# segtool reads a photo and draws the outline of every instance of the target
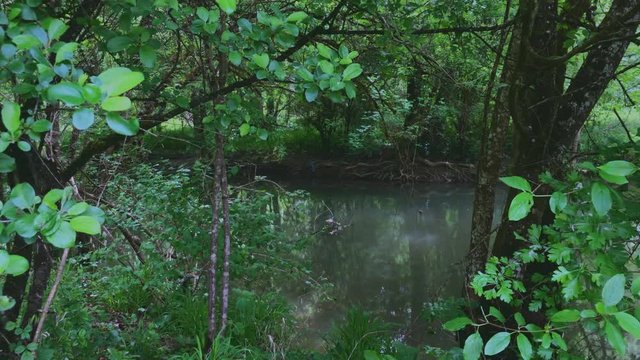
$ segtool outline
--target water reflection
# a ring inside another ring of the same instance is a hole
[[[358,306],[400,326],[407,342],[414,344],[428,343],[434,346],[441,342],[441,336],[434,335],[427,339],[426,323],[418,317],[425,303],[439,298],[459,296],[463,285],[463,266],[461,262],[468,249],[474,188],[469,185],[428,185],[406,188],[375,184],[339,185],[296,186],[310,192],[311,198],[296,205],[298,215],[303,207],[306,217],[285,220],[284,225],[291,237],[314,232],[324,228],[306,254],[311,262],[315,276],[325,276],[335,287],[332,293],[336,300],[306,313],[308,320],[307,338],[319,340],[326,334],[333,322],[338,320],[351,306]],[[297,305],[302,308],[308,299],[301,297],[297,299]]]

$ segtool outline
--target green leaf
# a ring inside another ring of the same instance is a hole
[[[209,18],[209,11],[206,9],[202,7],[198,7],[196,10],[196,14],[200,20],[204,21],[206,23]]]
[[[579,320],[580,320],[581,316],[580,315],[580,311],[572,309],[565,309],[567,310],[562,310],[558,312],[551,316],[550,321],[560,323],[564,323],[575,322]]]
[[[49,131],[52,127],[52,123],[51,122],[47,120],[41,119],[42,120],[37,120],[32,124],[30,125],[30,129],[36,133],[40,133]]]
[[[513,176],[509,177],[501,177],[500,180],[507,185],[512,188],[518,189],[527,192],[532,192],[529,182],[525,179],[521,177],[517,176]]]
[[[500,332],[493,335],[487,342],[484,349],[484,353],[488,356],[492,356],[497,354],[505,350],[508,346],[510,342],[510,337],[511,335],[507,332]]]
[[[71,43],[66,43],[63,45],[56,51],[55,64],[68,60],[71,60],[78,46],[78,44],[74,42],[69,42]]]
[[[522,192],[514,197],[511,203],[509,208],[508,215],[509,220],[514,221],[518,221],[526,217],[529,213],[534,203],[532,194],[528,192]]]
[[[303,67],[300,67],[296,72],[297,75],[302,79],[307,82],[311,82],[314,81],[314,75],[307,69]]]
[[[76,216],[81,214],[86,211],[89,207],[89,205],[85,202],[81,202],[74,204],[67,212],[68,215],[72,216]]]
[[[602,290],[602,296],[603,302],[605,306],[614,306],[618,304],[622,299],[624,295],[625,287],[625,276],[622,274],[618,274],[611,277],[605,284]]]
[[[3,295],[1,296],[0,297],[0,311],[6,311],[14,307],[16,302],[15,301],[15,300],[7,296]]]
[[[69,222],[63,221],[54,233],[46,236],[47,241],[57,248],[70,248],[74,246],[76,238],[76,233]]]
[[[21,111],[20,106],[16,103],[8,101],[3,101],[3,107],[1,113],[3,123],[9,133],[13,133],[17,131],[20,127],[21,123],[20,118]]]
[[[334,72],[334,67],[332,63],[326,60],[321,60],[318,64],[320,67],[323,73],[328,74],[333,74]]]
[[[100,102],[102,97],[102,90],[97,86],[93,84],[86,84],[83,88],[82,92],[84,97],[86,101],[92,104],[96,104]]]
[[[604,180],[610,183],[612,183],[618,185],[623,185],[628,183],[628,181],[626,177],[616,176],[610,174],[603,171],[598,171],[599,176]]]
[[[148,45],[145,45],[140,48],[139,53],[140,60],[143,65],[148,68],[153,68],[155,65],[157,60],[157,56],[156,52],[154,48]]]
[[[633,164],[629,162],[620,160],[611,161],[597,168],[611,175],[621,177],[625,177],[631,175],[639,169]]]
[[[106,115],[107,125],[116,133],[122,135],[128,136],[132,136],[136,135],[139,130],[139,123],[138,119],[134,118],[128,120],[116,113],[111,113],[111,112]]]
[[[309,16],[303,11],[292,12],[287,18],[286,21],[292,23],[296,23],[304,20]]]
[[[482,338],[479,333],[474,333],[468,337],[465,341],[463,349],[463,360],[478,360],[481,355],[483,346],[483,342]]]
[[[379,360],[381,359],[379,355],[375,352],[371,350],[365,350],[363,354],[365,360]]]
[[[327,46],[321,43],[318,43],[316,47],[317,47],[319,54],[323,57],[327,59],[331,59],[333,51]]]
[[[316,100],[319,94],[319,89],[315,86],[314,86],[307,88],[305,91],[305,97],[307,101],[308,102],[312,102]]]
[[[266,141],[268,139],[269,133],[264,129],[259,129],[258,132],[258,136],[261,140]]]
[[[623,336],[620,331],[612,322],[606,321],[605,326],[605,334],[608,341],[611,345],[616,351],[619,355],[624,356],[626,349],[626,342]]]
[[[531,344],[527,336],[521,333],[517,336],[516,340],[518,349],[520,353],[520,354],[524,360],[528,360],[532,358],[533,354],[533,349]]]
[[[236,0],[216,0],[216,2],[224,12],[228,14],[232,14],[236,10],[237,4]]]
[[[640,322],[634,316],[624,312],[619,312],[614,314],[614,315],[618,322],[621,328],[638,339],[640,339]]]
[[[100,224],[97,220],[92,217],[88,216],[78,216],[73,218],[70,223],[74,231],[92,235],[96,235],[101,232],[101,228]]]
[[[14,36],[12,40],[19,50],[23,50],[38,47],[42,44],[34,35],[28,34],[21,34],[21,35]]]
[[[15,229],[18,234],[19,235],[24,238],[30,238],[36,235],[37,231],[35,223],[36,218],[37,214],[26,215],[21,217],[15,221]]]
[[[568,203],[568,200],[567,195],[561,192],[554,192],[550,198],[549,203],[550,208],[553,213],[556,214],[560,211],[561,211],[566,207]]]
[[[229,61],[233,64],[237,66],[241,64],[242,60],[242,58],[241,54],[237,51],[231,51],[229,54]]]
[[[362,74],[363,71],[361,65],[357,64],[351,64],[342,72],[343,81],[349,81],[357,77]]]
[[[133,43],[133,40],[127,36],[118,36],[111,38],[107,43],[107,48],[109,52],[119,52],[125,50],[129,45]]]
[[[16,276],[24,273],[28,270],[29,266],[28,260],[21,256],[17,255],[9,255],[9,262],[6,269],[5,268],[5,273]]]
[[[495,307],[491,306],[489,311],[489,315],[493,316],[495,318],[499,321],[504,324],[506,320],[502,312]]]
[[[115,67],[102,72],[98,77],[102,83],[100,86],[101,90],[105,92],[109,96],[118,96],[132,89],[144,80],[144,75],[139,72],[134,72],[127,68],[119,67]]]
[[[72,123],[75,128],[79,130],[85,130],[89,128],[94,123],[95,119],[94,113],[91,109],[84,108],[77,110],[73,113],[72,118]]]
[[[19,209],[25,209],[29,208],[34,205],[38,202],[35,191],[31,185],[27,183],[21,183],[14,186],[10,194],[10,201]]]
[[[467,325],[472,324],[472,320],[467,317],[459,317],[454,319],[450,320],[443,324],[443,328],[448,331],[452,331],[452,332],[460,330],[467,326]]]
[[[266,69],[268,67],[269,63],[270,60],[268,55],[266,54],[254,54],[252,57],[252,61],[262,69]]]
[[[24,152],[29,152],[31,149],[31,145],[26,141],[19,141],[17,144],[18,148]]]
[[[68,28],[68,26],[62,21],[58,19],[53,19],[49,24],[47,31],[48,32],[48,36],[50,40],[57,40],[65,33]]]
[[[3,273],[4,273],[5,269],[8,267],[10,258],[8,252],[4,250],[0,250],[0,274]]]
[[[240,126],[239,130],[240,134],[241,137],[245,136],[250,132],[250,128],[251,128],[249,124],[248,123],[244,123]]]
[[[595,182],[592,186],[591,191],[591,199],[595,209],[598,214],[602,215],[606,215],[612,207],[612,200],[610,191],[608,187],[599,182]]]
[[[635,296],[636,296],[640,295],[640,276],[637,276],[632,282],[630,290],[632,295]]]
[[[16,164],[15,160],[14,158],[3,153],[0,153],[0,173],[9,173],[15,170]]]
[[[568,347],[564,339],[558,333],[554,332],[551,333],[553,341],[561,350],[567,351],[568,349]]]
[[[349,82],[345,83],[345,92],[348,98],[350,99],[354,99],[356,96],[356,91],[355,87],[352,82]]]
[[[107,98],[102,102],[101,106],[103,110],[108,111],[125,111],[131,108],[132,104],[130,99],[128,97],[120,96],[111,97]]]
[[[76,106],[80,105],[84,103],[84,99],[82,91],[82,87],[74,83],[68,82],[65,81],[54,85],[49,87],[47,91],[48,97],[51,101],[61,101],[70,106]]]

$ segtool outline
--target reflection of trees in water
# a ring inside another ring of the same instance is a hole
[[[300,235],[314,232],[326,225],[325,221],[332,217],[346,227],[338,235],[319,234],[308,252],[316,274],[324,274],[335,286],[336,306],[345,309],[355,304],[384,316],[388,320],[402,324],[411,324],[407,330],[407,339],[414,344],[423,343],[426,323],[418,318],[424,307],[425,302],[432,301],[441,296],[459,295],[462,288],[462,276],[455,263],[463,258],[468,246],[471,203],[472,198],[470,193],[434,191],[427,194],[400,192],[394,190],[372,191],[348,191],[327,192],[314,192],[312,199],[286,205],[280,204],[280,209],[286,214],[287,208],[294,206],[297,214],[294,223],[285,216],[284,223],[288,233]]]

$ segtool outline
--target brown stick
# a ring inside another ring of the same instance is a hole
[[[69,253],[69,248],[64,249],[64,250],[59,263],[55,280],[50,291],[44,306],[33,337],[33,342],[37,344],[40,342],[45,321],[58,289],[61,282],[64,271],[68,257]]]
[[[222,154],[220,152],[218,148],[216,149],[215,162],[214,188],[212,196],[212,221],[211,240],[210,244],[211,248],[209,274],[209,291],[208,304],[209,310],[208,339],[209,345],[207,348],[213,343],[217,335],[216,312],[216,296],[217,292],[216,285],[216,277],[219,229],[219,216],[218,216],[220,205],[220,188],[221,168],[218,164],[218,160]]]

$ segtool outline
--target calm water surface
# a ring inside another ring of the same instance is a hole
[[[306,296],[296,297],[293,301],[299,312],[307,321],[306,341],[310,346],[319,345],[333,323],[341,319],[349,308],[357,306],[397,325],[399,335],[409,343],[437,345],[448,341],[442,334],[428,331],[426,322],[418,318],[426,303],[442,298],[460,296],[463,285],[463,266],[461,262],[469,247],[473,194],[473,187],[469,185],[424,185],[409,187],[363,183],[359,184],[290,186],[308,191],[312,197],[300,205],[307,210],[307,229],[300,229],[301,220],[297,219],[285,226],[291,236],[300,236],[303,231],[320,231],[306,255],[312,264],[314,276],[327,278],[334,286],[330,294],[336,300],[319,305]]]

